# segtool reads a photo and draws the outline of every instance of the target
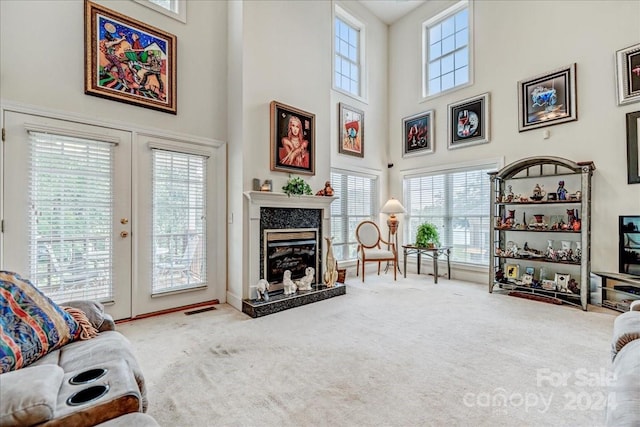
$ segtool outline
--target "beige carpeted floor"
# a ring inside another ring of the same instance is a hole
[[[394,283],[390,276],[369,274],[364,285],[349,272],[346,295],[256,319],[252,319],[226,305],[218,305],[216,310],[188,316],[181,312],[120,324],[117,328],[133,342],[148,384],[150,405],[149,412],[163,426],[560,426],[590,426],[603,425],[612,327],[616,313],[605,310],[588,311],[489,293],[486,285],[442,279],[435,285],[431,276],[410,274]]]

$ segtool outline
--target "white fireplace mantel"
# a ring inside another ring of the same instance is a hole
[[[243,299],[256,298],[256,294],[255,287],[260,277],[260,209],[264,207],[273,208],[314,209],[322,211],[322,236],[330,236],[330,211],[329,207],[334,200],[339,198],[335,196],[314,196],[300,195],[288,196],[283,193],[252,191],[247,191],[243,193],[248,203],[248,210],[247,227],[249,234],[249,248],[248,253],[249,283],[244,284],[243,291]],[[326,253],[326,242],[321,242],[324,248],[322,253]]]
[[[339,198],[335,196],[322,196],[300,195],[289,196],[284,193],[253,191],[248,191],[243,193],[249,202],[249,215],[250,219],[259,219],[260,215],[260,208],[264,207],[279,208],[323,209],[323,218],[330,216],[329,207],[334,200]]]

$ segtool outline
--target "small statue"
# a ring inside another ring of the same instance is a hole
[[[566,200],[567,198],[567,191],[564,187],[565,183],[564,180],[560,180],[562,181],[559,181],[559,186],[556,192],[558,197],[558,200]]]
[[[258,298],[256,299],[265,301],[265,302],[269,300],[269,296],[268,291],[270,286],[268,281],[264,279],[260,279],[257,283],[256,288]]]
[[[580,295],[580,288],[578,285],[577,281],[573,278],[571,278],[568,283],[568,290],[574,294]]]
[[[316,194],[316,196],[332,196],[334,195],[334,191],[332,187],[331,186],[330,181],[326,181],[325,184],[325,188],[321,190],[319,190]]]
[[[295,293],[296,293],[297,289],[296,283],[292,281],[291,276],[291,271],[286,269],[283,275],[284,295],[291,295]]]
[[[305,270],[305,276],[299,280],[295,282],[296,286],[297,286],[298,290],[311,290],[312,288],[311,286],[315,278],[315,269],[312,267],[307,267]]]
[[[332,243],[333,237],[324,237],[327,242],[326,268],[323,278],[325,285],[330,288],[334,286],[337,281],[338,275],[337,266],[337,262],[334,256],[332,247]]]
[[[539,184],[536,184],[533,191],[533,196],[532,194],[531,199],[535,201],[541,201],[546,194],[546,193],[541,187]]]

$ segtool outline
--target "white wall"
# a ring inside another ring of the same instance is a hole
[[[111,121],[130,123],[145,127],[226,141],[226,60],[227,2],[188,2],[187,25],[130,0],[108,1],[97,2],[115,11],[173,34],[177,36],[177,116],[84,94],[84,2],[78,0],[66,1],[0,1],[0,96],[5,100]]]
[[[574,161],[593,160],[596,166],[593,182],[592,225],[592,270],[617,271],[618,251],[618,215],[640,214],[640,185],[627,185],[625,113],[639,110],[639,104],[616,106],[614,52],[640,41],[640,1],[499,1],[485,0],[474,2],[475,82],[472,86],[421,103],[421,23],[456,2],[450,1],[431,1],[394,24],[390,30],[390,67],[389,128],[390,154],[399,170],[450,164],[478,159],[504,157],[507,164],[525,157],[541,155],[560,156]],[[577,66],[578,121],[518,133],[517,82],[576,62]],[[491,143],[447,151],[447,104],[490,91]],[[435,154],[405,159],[401,157],[402,131],[401,118],[435,108]],[[391,173],[390,192],[400,193],[402,185],[397,174]],[[551,137],[546,140],[542,138],[543,130],[550,130]]]

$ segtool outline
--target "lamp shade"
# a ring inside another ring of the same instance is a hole
[[[390,198],[384,205],[381,210],[381,213],[390,214],[406,213],[406,211],[402,204],[396,199],[394,198]]]

